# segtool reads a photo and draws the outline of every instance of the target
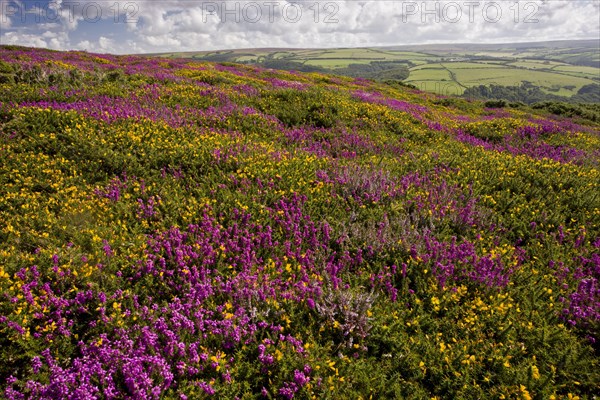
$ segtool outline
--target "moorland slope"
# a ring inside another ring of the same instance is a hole
[[[561,118],[526,108],[485,108],[483,104],[350,78],[276,71],[247,66],[9,47],[0,47],[0,389],[7,399],[166,398],[495,398],[591,398],[600,383],[598,351],[600,308],[600,128],[589,121]]]

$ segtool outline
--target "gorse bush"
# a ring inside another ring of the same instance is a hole
[[[600,384],[598,351],[600,309],[600,131],[592,119],[585,126],[541,110],[439,97],[401,86],[313,73],[287,73],[240,65],[0,47],[0,359],[0,386],[4,399],[231,398],[255,399],[424,398],[594,399]]]

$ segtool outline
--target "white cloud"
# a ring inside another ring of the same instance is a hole
[[[64,35],[58,34],[48,31],[43,32],[40,34],[33,34],[29,32],[18,31],[4,32],[1,38],[1,44],[8,44],[55,49],[65,49],[68,45],[68,38]]]
[[[443,42],[473,42],[484,43],[520,41],[598,38],[600,34],[600,3],[595,0],[521,1],[492,0],[488,1],[401,1],[311,0],[291,1],[279,0],[197,1],[181,0],[163,1],[141,0],[133,2],[100,2],[81,0],[75,3],[54,0],[55,7],[60,11],[60,19],[50,17],[33,22],[34,15],[27,14],[28,22],[24,27],[17,15],[6,16],[24,3],[11,2],[13,9],[0,11],[0,18],[8,18],[1,33],[0,42],[68,48],[87,48],[118,53],[207,50],[231,48],[276,47],[329,47],[394,45]],[[55,33],[52,37],[34,38],[36,30],[39,36],[47,32]],[[45,7],[35,12],[49,13]]]
[[[98,41],[99,46],[102,51],[107,52],[111,50],[111,49],[115,47],[115,43],[112,39],[101,36]]]

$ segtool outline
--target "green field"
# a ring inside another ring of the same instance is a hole
[[[507,86],[519,85],[524,82],[531,82],[545,91],[568,97],[572,95],[585,85],[593,84],[600,70],[596,68],[583,66],[573,66],[561,63],[555,63],[548,65],[533,61],[523,61],[509,64],[498,64],[474,62],[459,62],[441,63],[421,65],[411,68],[409,77],[405,82],[418,86],[425,81],[435,81],[440,83],[441,93],[446,94],[448,86],[443,84],[445,80],[453,80],[457,87],[467,87],[492,84]],[[432,90],[439,93],[439,90]]]
[[[452,80],[450,73],[447,69],[443,68],[423,68],[415,71],[411,71],[410,80],[406,81],[410,83],[412,80],[419,81],[439,81]]]
[[[304,64],[309,65],[313,65],[322,67],[327,68],[344,68],[351,64],[369,64],[374,59],[349,59],[321,58],[319,59],[311,59],[304,62]]]
[[[428,92],[431,92],[447,96],[459,96],[463,94],[464,88],[455,82],[451,81],[445,81],[429,80],[423,79],[425,80],[411,80],[410,82],[406,82],[416,87],[420,90]]]
[[[554,67],[553,70],[561,73],[584,77],[597,80],[600,79],[600,72],[597,68],[582,66],[574,66],[561,64],[561,65]]]

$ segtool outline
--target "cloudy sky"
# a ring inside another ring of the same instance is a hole
[[[468,43],[491,43],[578,39],[600,39],[600,0],[550,0],[440,1],[282,0],[237,0],[215,1],[173,0],[162,1],[148,0],[51,0],[0,0],[0,44],[15,44],[64,50],[79,49],[94,52],[137,53],[210,50],[240,48],[283,47],[307,48],[375,46],[455,42]]]

